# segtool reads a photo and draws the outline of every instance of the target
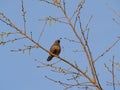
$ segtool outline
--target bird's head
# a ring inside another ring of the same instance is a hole
[[[60,42],[59,38],[58,40],[55,41],[56,44],[59,44]]]

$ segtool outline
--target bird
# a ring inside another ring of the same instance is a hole
[[[51,61],[54,56],[55,55],[51,55],[54,54],[57,55],[59,55],[61,51],[60,42],[59,38],[58,40],[56,40],[52,46],[51,45],[49,52],[50,50],[50,53],[53,53],[51,54],[49,54],[49,55],[47,59],[47,61]]]

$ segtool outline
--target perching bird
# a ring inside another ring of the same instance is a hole
[[[60,44],[60,40],[56,40],[52,46],[50,48],[50,53],[52,53],[56,55],[59,55],[61,50]],[[54,56],[50,54],[47,59],[47,61],[53,60],[52,59]]]

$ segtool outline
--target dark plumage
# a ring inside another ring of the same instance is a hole
[[[50,48],[50,52],[56,55],[59,55],[61,50],[60,44],[60,40],[56,40],[52,46]],[[53,60],[52,59],[54,56],[50,54],[47,59],[47,61]]]

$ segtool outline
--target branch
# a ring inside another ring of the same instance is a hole
[[[4,14],[2,14],[4,18],[3,19],[7,20],[3,22],[8,24],[6,25],[8,25],[13,28],[26,38],[32,42],[39,48],[40,48],[44,51],[51,54],[56,57],[60,59],[64,62],[71,66],[72,67],[79,72],[85,77],[94,85],[98,88],[100,87],[94,82],[96,81],[93,80],[85,73],[73,64],[68,61],[67,60],[60,57],[56,55],[55,55],[47,50],[37,42],[30,37],[20,29],[15,25],[13,24],[11,20],[7,18]],[[72,25],[72,24],[71,23],[71,25]],[[81,38],[80,37],[80,39],[81,39]]]
[[[115,80],[114,67],[114,57],[113,55],[112,67],[112,73],[113,85],[113,90],[115,90]]]
[[[24,4],[23,0],[21,0],[22,6],[22,13],[24,24],[24,33],[26,33],[26,16],[25,18],[26,12],[24,8]]]
[[[35,46],[28,46],[24,45],[25,48],[20,48],[17,50],[9,50],[12,52],[22,52],[24,55],[24,53],[27,49],[28,51],[29,56],[30,54],[31,49],[35,48],[39,48],[38,47],[34,45]]]
[[[57,0],[53,0],[53,2],[49,2],[48,0],[40,0],[38,1],[42,1],[49,4],[59,7],[61,6],[61,3]]]
[[[113,90],[117,90],[115,89],[115,85],[119,84],[117,83],[115,83],[115,76],[116,78],[115,74],[114,67],[115,69],[114,64],[115,66],[114,57],[113,55],[112,62],[112,70],[105,64],[104,63],[106,70],[107,68],[107,70],[112,76],[112,82],[108,82],[107,81],[108,85],[112,85],[113,86]]]
[[[108,48],[101,54],[94,60],[94,63],[97,61],[107,53],[118,43],[120,39],[117,40]]]
[[[87,39],[85,36],[85,31],[88,30],[88,26],[93,16],[91,16],[86,26],[85,30],[83,30],[82,25],[80,18],[80,16],[78,16],[80,27],[83,39],[84,40],[87,51],[90,57],[90,60],[88,60],[90,65],[93,77],[96,82],[97,80],[97,82],[101,89],[101,86],[97,75],[95,67],[93,61],[92,53],[88,44],[88,34],[89,30],[87,33]]]
[[[3,45],[7,43],[12,42],[12,43],[18,40],[25,39],[25,37],[20,37],[22,38],[11,39],[13,40],[2,41],[1,40],[0,45]]]
[[[76,14],[80,14],[80,11],[85,3],[85,0],[80,0],[79,4],[78,2],[77,10],[76,8],[73,14],[70,19],[71,21],[72,19]]]
[[[70,88],[72,88],[76,86],[79,87],[84,87],[82,86],[86,87],[89,86],[95,87],[93,85],[92,86],[90,82],[77,83],[76,84],[66,83],[59,81],[53,79],[48,77],[49,76],[45,76],[45,78],[50,80],[51,81],[55,83],[57,83],[65,87],[64,90],[66,90]]]
[[[47,21],[45,21],[43,28],[39,36],[38,41],[39,43],[41,36],[42,38],[43,33],[45,30],[46,24],[47,26]]]
[[[93,76],[94,74],[95,76],[95,71],[92,70],[96,70],[94,69],[93,68],[93,61],[90,60],[92,60],[91,57],[90,57],[85,45],[82,39],[78,34],[76,31],[76,30],[73,25],[70,19],[67,15],[62,7],[60,7],[62,12],[64,13],[64,15],[68,22],[70,27],[71,27],[75,35],[78,39],[80,41],[80,45],[81,44],[83,49],[85,53],[87,58],[90,65],[91,70],[94,72]],[[94,85],[101,90],[102,90],[102,89],[99,83],[97,84],[96,85],[96,80],[94,78],[94,82],[92,79],[92,82],[90,78],[89,77],[90,82],[94,84],[92,85]],[[72,67],[73,67],[73,66],[72,65]],[[79,72],[80,72],[80,71],[79,70]],[[86,76],[85,75],[85,77],[86,77]],[[87,76],[87,78],[88,78],[88,77]]]
[[[118,22],[115,18],[111,19],[118,25],[120,26],[120,22]]]
[[[48,16],[50,17],[47,17],[43,19],[39,19],[39,21],[49,21],[51,24],[52,21],[61,23],[68,24],[67,22],[66,22],[59,19],[64,19],[66,17],[56,17],[58,18],[54,17]]]

